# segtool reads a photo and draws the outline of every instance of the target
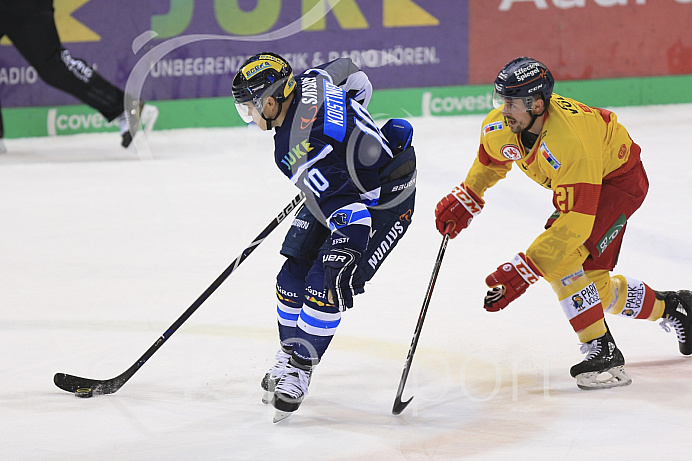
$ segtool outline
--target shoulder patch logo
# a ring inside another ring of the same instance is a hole
[[[522,156],[521,152],[518,146],[510,144],[506,144],[501,148],[501,152],[502,156],[508,159],[513,161],[520,160]]]
[[[485,125],[482,130],[484,136],[493,131],[500,130],[503,128],[503,121],[498,121],[500,122],[496,122]]]
[[[349,224],[350,219],[350,215],[343,211],[341,211],[336,213],[332,216],[330,220],[333,225],[337,228],[343,227]]]
[[[316,116],[319,109],[317,105],[312,105],[307,108],[303,113],[311,118],[307,118],[302,115],[300,117],[301,121],[300,130],[304,130],[311,127],[316,120]]]
[[[539,152],[543,157],[554,170],[558,170],[561,166],[560,162],[553,155],[546,146],[545,141],[540,143]]]

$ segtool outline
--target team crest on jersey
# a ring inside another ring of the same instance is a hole
[[[510,144],[506,144],[501,148],[501,152],[502,156],[508,159],[513,161],[520,160],[522,156],[521,152],[518,146]]]
[[[349,224],[350,218],[350,213],[347,214],[345,211],[341,211],[334,214],[330,219],[331,224],[333,224],[336,228],[340,228],[345,226]]]
[[[500,122],[496,122],[485,125],[482,130],[483,134],[483,135],[487,135],[489,133],[493,131],[500,130],[503,128],[503,121],[498,121]]]
[[[545,141],[540,143],[539,152],[546,160],[554,170],[558,170],[561,166],[560,162],[553,155],[546,146]]]

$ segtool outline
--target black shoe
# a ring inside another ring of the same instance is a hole
[[[570,370],[571,377],[576,378],[578,387],[582,389],[599,389],[623,386],[627,385],[631,383],[631,379],[624,371],[625,360],[623,355],[616,345],[609,330],[602,336],[581,345],[581,352],[587,354],[582,362],[573,366]],[[611,377],[604,379],[599,379],[599,375],[603,373],[609,373]]]
[[[276,384],[272,404],[276,410],[274,420],[275,423],[285,419],[298,409],[308,392],[308,388],[311,379],[312,367],[301,365],[291,359],[287,365],[284,373]]]
[[[128,148],[132,141],[132,136],[129,130],[128,130],[121,135],[121,146],[125,148]]]
[[[125,148],[129,147],[133,140],[133,134],[130,130],[129,120],[129,116],[133,117],[137,130],[141,129],[146,133],[150,132],[154,126],[159,114],[159,110],[154,106],[145,104],[144,102],[140,101],[135,108],[129,112],[124,112],[116,119],[119,125],[121,137],[121,146]]]
[[[264,391],[264,394],[261,401],[265,404],[271,403],[276,386],[276,385],[285,372],[285,370],[291,356],[291,349],[283,346],[277,352],[275,357],[276,361],[270,370],[266,373],[261,382],[261,386]]]
[[[692,323],[692,292],[687,290],[681,290],[676,292],[670,291],[659,292],[654,290],[656,298],[664,301],[665,305],[663,319],[660,325],[665,331],[670,332],[672,328],[675,330],[679,344],[679,350],[684,355],[688,355],[692,354],[692,339],[691,335]]]

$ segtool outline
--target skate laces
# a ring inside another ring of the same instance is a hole
[[[675,309],[672,309],[666,313],[663,319],[660,323],[661,328],[668,333],[672,330],[674,330],[680,343],[685,343],[685,328],[682,320],[679,316],[687,316],[688,310],[686,305],[681,298],[680,295],[673,297],[675,304]]]
[[[124,111],[122,114],[118,116],[117,121],[119,125],[119,131],[121,135],[122,135],[128,131],[129,131],[129,127],[127,115]]]
[[[587,354],[584,361],[589,361],[600,353],[601,349],[601,340],[597,339],[587,343],[582,343],[580,347],[580,353]]]
[[[666,316],[659,324],[664,331],[668,333],[674,330],[677,336],[679,342],[685,343],[685,335],[684,328],[680,319],[670,316]]]
[[[293,398],[300,398],[307,394],[309,383],[309,378],[310,372],[305,371],[288,364],[286,367],[286,372],[278,383],[275,392],[278,393],[284,394]]]
[[[276,362],[269,371],[268,374],[273,378],[279,378],[283,374],[285,370],[291,355],[286,353],[283,349],[279,349],[276,354],[275,358]]]

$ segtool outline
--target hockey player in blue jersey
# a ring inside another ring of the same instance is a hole
[[[280,250],[286,259],[278,274],[276,286],[278,327],[281,346],[276,356],[276,362],[262,380],[266,403],[271,402],[276,409],[275,423],[297,410],[307,392],[313,370],[323,357],[340,322],[342,312],[353,307],[353,297],[364,292],[364,287],[405,233],[410,224],[414,209],[416,164],[414,150],[411,145],[413,130],[407,120],[391,119],[380,130],[366,110],[373,90],[369,78],[348,58],[340,58],[294,77],[289,63],[277,54],[266,52],[250,57],[240,68],[234,79],[232,89],[238,111],[247,124],[253,121],[264,131],[274,129],[276,166],[307,195],[306,205],[297,214]]]

